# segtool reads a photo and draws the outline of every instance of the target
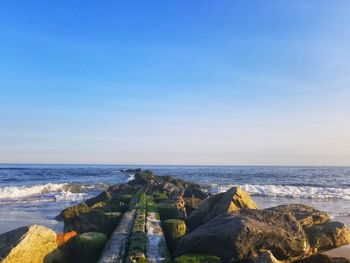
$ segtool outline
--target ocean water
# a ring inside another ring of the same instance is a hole
[[[197,182],[209,191],[215,193],[224,191],[233,186],[240,186],[251,194],[256,203],[262,208],[289,203],[302,203],[329,212],[331,216],[337,220],[344,222],[350,226],[350,167],[284,167],[252,166],[130,166],[108,165],[0,165],[0,234],[24,225],[33,224],[41,224],[58,231],[62,231],[62,225],[53,218],[64,208],[75,204],[98,193],[113,184],[126,182],[132,178],[132,174],[121,173],[121,169],[135,168],[150,169],[158,175],[169,175],[189,181]]]

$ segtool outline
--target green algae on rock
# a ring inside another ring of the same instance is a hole
[[[221,263],[221,259],[219,257],[202,254],[187,254],[178,257],[174,259],[174,263]]]
[[[80,263],[95,263],[98,259],[107,241],[107,237],[104,233],[94,232],[89,232],[80,235],[76,238],[77,252],[77,261]]]

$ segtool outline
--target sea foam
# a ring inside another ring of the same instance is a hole
[[[71,184],[67,183],[48,183],[44,184],[35,185],[27,186],[10,186],[0,187],[0,202],[9,201],[19,200],[44,201],[50,200],[61,201],[77,201],[86,198],[88,192],[92,190],[97,189],[103,188],[103,186],[97,185]]]
[[[238,185],[240,187],[252,195],[259,196],[282,197],[313,199],[337,199],[350,200],[350,188],[338,188],[326,187],[304,186],[299,186],[277,185],[268,185],[246,184]],[[212,188],[212,192],[222,192],[226,191],[230,188],[237,185],[227,185],[223,186],[215,186]]]

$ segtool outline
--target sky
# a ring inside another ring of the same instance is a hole
[[[206,0],[138,1],[104,0],[49,1],[1,0],[0,5],[0,163],[184,164],[209,165],[350,165],[350,1],[279,0],[269,1],[210,1]]]

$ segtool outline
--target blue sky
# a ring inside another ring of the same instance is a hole
[[[53,163],[185,164],[344,165],[350,165],[350,15],[350,3],[346,1],[158,1],[67,1],[17,1],[3,0],[0,4],[0,162]]]

